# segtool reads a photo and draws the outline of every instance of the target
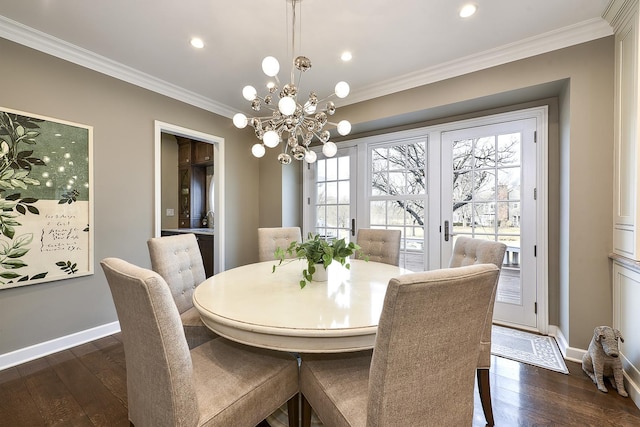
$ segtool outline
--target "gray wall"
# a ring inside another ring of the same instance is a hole
[[[178,201],[179,186],[177,170],[178,158],[178,145],[175,136],[165,133],[161,133],[161,184],[161,229],[174,229],[178,228],[179,219],[179,199]],[[170,208],[174,210],[174,216],[166,216],[166,210]]]
[[[260,227],[301,226],[301,198],[302,190],[301,161],[293,160],[291,164],[284,166],[279,163],[277,156],[283,151],[279,145],[276,149],[268,149],[264,157],[260,160],[259,203],[260,207],[259,218]]]
[[[302,168],[307,168],[306,163],[294,160],[290,167],[283,169],[282,202],[282,226],[288,227],[297,226],[302,227]]]
[[[0,51],[2,55],[2,95],[0,103],[3,107],[94,126],[93,157],[95,218],[94,222],[95,242],[94,251],[95,275],[0,291],[0,355],[12,351],[112,322],[117,320],[110,293],[98,261],[106,257],[115,256],[146,267],[151,267],[145,242],[154,234],[154,119],[225,138],[226,172],[226,269],[253,261],[258,257],[243,248],[255,246],[258,208],[257,186],[260,163],[250,155],[253,133],[242,133],[233,127],[231,120],[168,98],[5,40],[0,38]]]

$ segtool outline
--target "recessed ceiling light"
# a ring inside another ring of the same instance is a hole
[[[342,53],[341,57],[342,61],[344,61],[346,62],[351,60],[352,59],[352,55],[351,52],[346,51]]]
[[[192,38],[190,42],[191,45],[196,48],[201,49],[204,47],[204,43],[202,39],[198,38]]]
[[[459,16],[463,18],[467,18],[473,15],[474,15],[477,10],[477,6],[474,4],[466,4],[460,9]]]

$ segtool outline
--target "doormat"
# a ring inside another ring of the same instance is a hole
[[[514,329],[493,325],[492,330],[492,338],[491,353],[497,356],[540,367],[562,373],[569,374],[566,364],[555,340],[553,337],[534,334]]]

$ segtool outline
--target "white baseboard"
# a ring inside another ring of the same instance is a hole
[[[549,335],[554,336],[558,344],[560,350],[565,360],[581,363],[583,355],[585,354],[587,350],[578,348],[569,347],[568,343],[562,332],[558,327],[554,325],[549,325]]]
[[[624,371],[625,382],[625,386],[627,393],[628,391],[629,396],[634,402],[637,407],[640,408],[640,388],[636,382],[628,375],[626,371]]]
[[[0,355],[0,371],[44,356],[45,356],[83,344],[115,333],[120,332],[120,326],[118,321],[99,326],[48,341]]]

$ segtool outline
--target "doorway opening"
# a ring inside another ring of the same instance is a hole
[[[163,214],[162,197],[163,164],[162,159],[163,145],[163,134],[213,145],[213,164],[211,176],[215,175],[215,179],[211,179],[212,185],[207,187],[209,196],[207,211],[207,222],[212,220],[215,225],[214,248],[214,274],[225,270],[225,255],[224,251],[225,245],[225,227],[224,184],[225,180],[224,159],[224,138],[208,134],[155,120],[154,172],[154,237],[160,237],[162,233]],[[175,169],[172,173],[174,177],[177,171],[177,164]]]

